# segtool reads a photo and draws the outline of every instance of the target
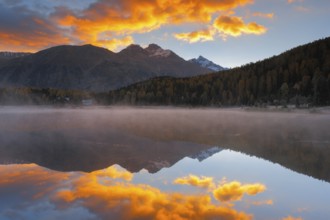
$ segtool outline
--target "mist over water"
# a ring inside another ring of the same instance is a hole
[[[203,149],[210,146],[218,146],[240,151],[267,159],[281,164],[295,170],[323,179],[330,180],[330,161],[330,136],[328,132],[330,121],[330,114],[326,113],[313,114],[306,112],[267,112],[247,111],[240,109],[221,109],[147,108],[75,108],[71,109],[63,108],[27,108],[5,107],[0,110],[0,149],[2,162],[32,162],[40,164],[54,160],[54,164],[64,164],[65,168],[57,168],[68,170],[91,170],[120,162],[120,158],[124,158],[138,155],[139,151],[155,152],[155,148],[162,149],[158,151],[160,155],[166,153],[176,155],[173,150],[184,149],[184,147],[172,146],[174,142],[189,149],[188,145],[196,145],[195,153],[198,148]],[[81,168],[79,163],[83,164],[86,159],[96,167],[87,168],[85,164]],[[305,155],[312,158],[306,161],[301,155]],[[106,155],[111,155],[113,159],[109,161]],[[104,162],[98,165],[102,156]],[[304,169],[301,164],[308,164]],[[77,160],[70,160],[70,158],[77,158]],[[318,168],[318,164],[322,164],[322,167]],[[290,161],[289,166],[286,161]],[[134,171],[144,167],[140,167]]]
[[[327,196],[330,189],[330,136],[328,130],[330,123],[330,113],[325,109],[313,114],[306,111],[284,112],[253,111],[241,109],[213,109],[104,107],[92,108],[48,108],[26,107],[1,107],[0,112],[0,165],[0,176],[4,181],[0,181],[0,197],[15,200],[15,206],[27,203],[32,207],[41,207],[45,200],[59,208],[54,209],[59,216],[67,216],[69,211],[82,219],[108,219],[115,216],[122,219],[123,213],[136,213],[125,219],[136,219],[143,206],[133,201],[153,201],[153,204],[170,204],[177,208],[176,200],[171,197],[172,192],[179,193],[184,211],[192,206],[186,198],[194,198],[196,203],[213,212],[201,214],[191,210],[198,219],[206,219],[206,215],[225,217],[223,212],[232,214],[228,219],[235,219],[240,214],[248,220],[251,212],[259,220],[273,215],[278,219],[303,216],[303,219],[327,219],[330,214],[324,204],[328,204]],[[36,216],[27,211],[12,210],[13,205],[6,205],[0,198],[0,217],[8,216],[9,210],[26,218]],[[243,194],[221,195],[221,187],[239,187]],[[158,208],[151,206],[147,209],[153,213],[139,219],[155,219]],[[257,193],[247,200],[243,199],[244,189],[249,197],[249,187],[254,187]],[[17,201],[12,197],[17,194],[25,195],[25,191],[36,194]],[[164,212],[182,214],[179,210],[173,209],[168,205]],[[233,199],[233,206],[224,206],[226,198]],[[205,196],[217,201],[213,204],[204,203]],[[158,196],[146,199],[141,195],[154,195]],[[46,207],[44,214],[55,212]],[[155,198],[166,198],[166,201],[155,200]],[[114,210],[107,208],[110,204],[114,205]],[[38,194],[42,199],[33,199]],[[201,187],[204,191],[190,187]],[[141,190],[148,190],[143,193],[137,193]],[[16,192],[8,195],[7,191]],[[307,212],[305,206],[311,207]],[[80,194],[81,188],[85,194]],[[294,186],[297,181],[299,187]]]

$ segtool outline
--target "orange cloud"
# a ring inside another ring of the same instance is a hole
[[[213,37],[215,33],[214,30],[200,30],[202,31],[197,31],[185,33],[179,33],[174,35],[177,39],[189,42],[189,43],[193,43],[201,41],[202,42],[215,40],[214,39]]]
[[[59,191],[53,199],[58,204],[66,203],[68,205],[77,202],[104,219],[154,219],[158,220],[177,219],[190,219],[194,220],[201,219],[230,219],[235,220],[239,219],[243,220],[248,219],[252,219],[252,216],[243,212],[239,212],[230,207],[212,205],[210,196],[206,195],[187,195],[179,193],[169,193],[163,192],[156,188],[142,184],[137,185],[129,183],[120,182],[109,184],[103,184],[96,178],[92,178],[92,176],[98,176],[98,173],[95,173],[90,176],[88,174],[81,177],[73,183],[72,189]]]
[[[96,171],[87,174],[85,175],[89,177],[91,176],[104,177],[108,177],[116,179],[122,179],[127,181],[131,181],[133,177],[133,174],[125,170],[119,170],[116,166],[112,166],[102,170]]]
[[[202,42],[214,40],[214,37],[217,33],[224,38],[225,40],[227,36],[232,36],[236,37],[245,34],[254,34],[259,35],[264,34],[267,30],[265,27],[254,22],[249,23],[245,24],[242,18],[230,15],[221,15],[214,21],[213,28],[205,29],[207,30],[196,31],[185,33],[179,33],[174,35],[177,39],[189,42],[189,43]],[[267,14],[261,13],[254,13],[253,16],[257,16],[267,18],[273,18],[274,14],[272,13]]]
[[[274,13],[266,13],[256,12],[252,14],[254,15],[252,16],[266,18],[273,19],[274,17]]]
[[[252,219],[253,216],[244,212],[240,212],[234,209],[234,205],[220,204],[214,204],[212,201],[212,194],[208,193],[203,194],[190,194],[166,192],[146,184],[135,184],[131,182],[133,174],[116,166],[89,173],[77,172],[67,174],[46,169],[33,164],[27,165],[12,165],[0,166],[1,179],[0,180],[0,187],[6,190],[11,187],[14,188],[10,191],[16,192],[19,188],[27,198],[23,202],[29,201],[32,207],[45,199],[53,204],[61,210],[72,207],[79,207],[88,209],[89,212],[96,215],[101,219],[146,219],[165,220],[169,219],[192,220],[206,219],[243,220]],[[232,201],[239,200],[244,194],[255,195],[265,190],[265,186],[259,183],[253,184],[242,184],[236,181],[223,184],[213,191],[213,195],[220,201]],[[210,188],[214,187],[213,179],[210,177],[200,177],[189,175],[189,176],[174,180],[179,184],[186,184],[199,187]],[[286,220],[294,220],[288,216]],[[264,203],[270,204],[270,200]],[[38,200],[42,196],[42,200]]]
[[[236,37],[241,35],[244,34],[254,34],[258,35],[263,34],[268,30],[265,27],[254,22],[249,23],[245,24],[242,18],[233,16],[222,15],[217,18],[214,23],[214,27],[222,34]]]
[[[299,217],[297,218],[290,216],[284,218],[281,220],[303,220],[303,219]]]
[[[253,0],[239,0],[221,1],[207,0],[203,1],[193,0],[184,0],[168,1],[164,0],[150,1],[145,0],[141,1],[125,0],[114,3],[104,0],[100,0],[93,4],[86,10],[82,12],[80,16],[72,12],[64,11],[66,12],[59,11],[53,15],[58,24],[64,27],[68,27],[73,30],[75,36],[84,42],[90,42],[101,47],[104,40],[104,35],[115,36],[136,33],[143,33],[158,29],[165,25],[179,25],[189,23],[207,23],[211,22],[213,14],[223,11],[231,10],[241,6],[253,3]],[[205,30],[189,33],[175,34],[176,38],[191,42],[213,40],[213,33],[209,30]]]
[[[54,8],[52,14],[42,14],[37,11],[32,11],[27,5],[20,8],[5,8],[10,12],[7,19],[8,21],[13,20],[0,32],[0,50],[12,50],[13,47],[17,50],[34,51],[43,48],[60,44],[83,44],[88,43],[114,50],[128,45],[134,42],[132,34],[149,32],[160,28],[164,26],[175,25],[183,25],[189,23],[211,25],[213,16],[222,13],[227,13],[245,5],[254,3],[254,0],[230,0],[222,1],[206,0],[202,1],[196,0],[177,0],[173,1],[161,0],[143,0],[139,1],[131,0],[115,1],[101,0],[97,0],[84,9],[71,9],[61,6]],[[204,41],[213,40],[214,31],[210,30],[205,30],[189,33],[176,34],[175,38],[191,42]],[[253,27],[256,29],[261,28],[254,23],[248,25],[250,31]],[[20,13],[23,8],[25,13]],[[15,16],[15,20],[10,18]],[[247,33],[257,33],[251,31]]]
[[[175,180],[174,181],[175,184],[189,185],[198,187],[207,188],[213,188],[215,185],[212,177],[206,177],[202,176],[201,178],[197,176],[193,175],[190,175],[185,177],[179,178],[178,178]]]
[[[221,185],[216,189],[213,192],[214,197],[218,200],[222,202],[237,201],[241,200],[244,194],[251,195],[255,195],[264,191],[265,191],[266,187],[262,184],[258,183],[254,184],[247,184],[243,185],[239,182],[235,181],[227,183]]]
[[[69,178],[69,175],[67,174],[55,172],[50,171],[46,169],[42,168],[35,164],[21,164],[19,165],[1,165],[0,168],[1,177],[0,180],[0,185],[1,187],[11,185],[15,185],[16,183],[33,184],[38,181],[40,184],[48,182],[57,182],[65,180]]]

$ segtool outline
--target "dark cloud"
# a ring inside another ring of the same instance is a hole
[[[16,5],[22,3],[22,0],[0,0],[0,4],[2,2],[6,4],[7,5],[11,6]]]
[[[36,48],[43,48],[64,43],[69,43],[70,41],[63,33],[63,29],[60,28],[50,20],[42,14],[23,5],[15,6],[11,6],[9,7],[0,2],[0,50],[9,50],[14,47],[18,50],[26,51],[33,50]]]

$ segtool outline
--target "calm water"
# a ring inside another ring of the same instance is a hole
[[[105,108],[88,109],[11,108],[5,107],[0,110],[0,219],[211,219],[274,219],[282,220],[305,219],[330,219],[330,113],[309,114],[304,112],[292,113],[250,112],[242,110],[132,109]]]

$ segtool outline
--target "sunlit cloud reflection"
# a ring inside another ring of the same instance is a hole
[[[244,194],[253,196],[262,192],[267,188],[262,184],[258,183],[254,184],[244,184],[237,181],[229,182],[221,182],[217,187],[214,179],[210,177],[191,175],[176,178],[172,184],[188,185],[207,189],[203,192],[190,193],[184,190],[179,192],[171,191],[164,191],[148,184],[138,184],[134,183],[134,175],[122,168],[116,165],[102,170],[95,171],[90,173],[78,172],[63,173],[49,170],[38,166],[34,164],[18,165],[0,166],[1,177],[0,184],[0,194],[3,198],[7,195],[2,191],[10,189],[10,192],[25,195],[25,201],[21,202],[32,207],[45,201],[54,205],[55,209],[59,212],[75,207],[80,207],[97,216],[102,219],[157,219],[161,220],[170,219],[214,219],[237,220],[253,219],[253,215],[245,212],[236,210],[234,202],[242,199]],[[260,203],[272,204],[270,200]],[[290,220],[289,216],[286,220]]]

